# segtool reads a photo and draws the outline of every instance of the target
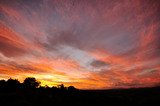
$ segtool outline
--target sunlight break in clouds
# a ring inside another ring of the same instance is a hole
[[[35,77],[42,82],[42,85],[47,85],[51,86],[63,83],[67,86],[72,85],[78,88],[87,89],[98,89],[126,87],[126,88],[135,87],[139,87],[154,86],[160,83],[160,45],[159,41],[160,37],[160,17],[159,13],[160,9],[160,2],[156,0],[83,0],[10,0],[0,0],[0,79],[16,78],[23,82],[25,77],[31,76]]]

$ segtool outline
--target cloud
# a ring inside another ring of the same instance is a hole
[[[23,43],[25,43],[24,40],[19,37],[18,36],[16,33],[7,27],[3,26],[5,25],[0,24],[0,46],[1,44],[0,48],[0,52],[4,54],[3,55],[10,57],[19,56],[24,54],[27,53],[26,47],[28,47]]]
[[[98,60],[94,60],[93,62],[92,60],[91,66],[95,67],[95,68],[108,66],[109,64],[106,63],[102,61]]]
[[[10,41],[3,38],[0,38],[1,39],[0,42],[0,46],[1,44],[0,48],[0,52],[4,54],[5,56],[9,57],[20,56],[26,53],[27,51],[24,49],[16,46],[11,43],[10,42]]]
[[[113,1],[105,0],[81,0],[75,1],[67,0],[33,0],[35,1],[27,0],[17,0],[11,1],[9,0],[1,1],[0,2],[0,70],[0,74],[8,76],[14,76],[22,79],[23,75],[34,75],[45,83],[57,84],[63,82],[66,84],[71,84],[76,85],[80,88],[94,88],[95,86],[98,88],[115,87],[115,83],[118,86],[125,86],[132,87],[140,84],[149,86],[158,82],[159,69],[158,69],[160,57],[159,53],[160,51],[160,45],[159,41],[160,37],[159,31],[160,27],[159,14],[160,9],[159,6],[159,1],[142,0],[138,1],[132,0],[124,0],[120,1],[112,0]],[[157,71],[153,73],[150,69],[156,69]],[[49,76],[54,76],[53,79]]]

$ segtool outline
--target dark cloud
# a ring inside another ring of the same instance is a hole
[[[90,65],[96,68],[108,66],[109,64],[103,61],[99,60],[96,60],[92,61]]]
[[[48,43],[45,43],[41,44],[45,46],[43,47],[45,47],[49,50],[57,49],[55,48],[59,45],[68,45],[77,47],[80,46],[80,42],[77,37],[79,36],[74,35],[73,32],[69,31],[56,31],[52,30],[54,31],[49,30],[51,31],[47,33],[49,34],[47,37]]]

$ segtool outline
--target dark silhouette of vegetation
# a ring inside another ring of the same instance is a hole
[[[14,90],[18,89],[19,87],[20,89],[20,82],[16,79],[11,79],[11,78],[7,80],[6,85],[7,89]]]
[[[5,80],[0,80],[0,89],[5,89],[6,88],[6,84],[7,84]]]
[[[66,90],[66,86],[65,88],[63,84],[60,85],[58,85],[58,88],[62,90]]]
[[[11,78],[6,81],[4,80],[0,80],[0,106],[85,106],[89,105],[102,106],[140,106],[138,105],[144,106],[142,105],[158,106],[160,105],[159,100],[160,102],[160,87],[144,88],[124,89],[104,90],[79,90],[77,89],[73,86],[66,87],[62,84],[61,84],[56,87],[57,86],[50,87],[46,85],[47,86],[41,86],[39,81],[32,77],[29,77],[25,79],[23,83],[21,83],[16,79],[11,79]]]
[[[36,80],[36,79],[32,77],[29,77],[25,79],[23,83],[24,87],[29,88],[35,88],[39,87],[40,83],[40,82]]]
[[[68,91],[76,91],[77,89],[73,86],[69,86],[68,89]]]

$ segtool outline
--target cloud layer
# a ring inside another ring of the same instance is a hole
[[[160,17],[158,13],[160,10],[160,4],[158,1],[142,0],[118,0],[60,0],[16,0],[12,1],[8,0],[1,0],[0,3],[0,79],[6,79],[11,77],[20,79],[21,81],[28,76],[33,76],[42,82],[43,85],[47,84],[51,86],[62,83],[69,85],[73,85],[79,88],[88,89],[98,89],[124,87],[132,87],[153,86],[160,83],[160,45],[159,41],[160,37]]]

